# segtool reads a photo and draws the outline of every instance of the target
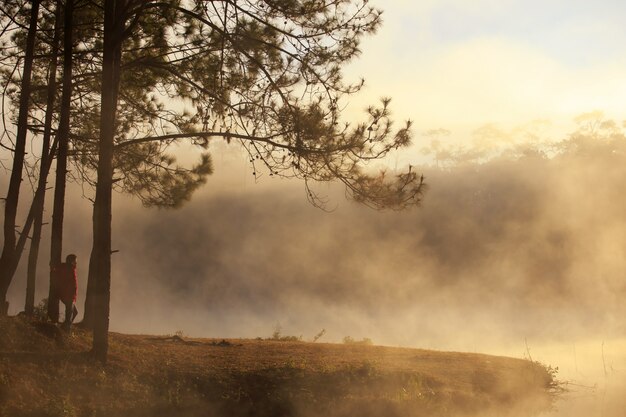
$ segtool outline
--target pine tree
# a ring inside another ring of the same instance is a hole
[[[60,39],[61,10],[62,12],[61,0],[57,0],[55,6],[52,40],[49,59],[44,123],[39,177],[37,181],[37,187],[36,194],[33,200],[33,232],[29,251],[27,275],[27,282],[25,306],[25,314],[33,315],[35,303],[35,290],[37,271],[37,264],[43,224],[43,217],[47,179],[51,162],[57,146],[56,139],[53,149],[50,149],[50,141],[52,134],[52,124],[55,111],[55,102],[56,96],[58,55]],[[58,315],[58,303],[56,315]]]
[[[76,71],[69,126],[57,129],[57,139],[65,130],[72,140],[74,171],[81,180],[94,184],[93,246],[90,261],[86,313],[94,328],[94,351],[101,360],[106,360],[111,276],[111,201],[114,188],[134,194],[145,204],[176,207],[186,201],[211,172],[211,159],[205,151],[211,141],[220,139],[240,144],[249,155],[253,174],[302,178],[310,202],[323,207],[324,199],[313,190],[317,182],[341,181],[353,199],[371,207],[399,209],[420,203],[424,181],[410,166],[406,172],[393,175],[367,172],[363,164],[411,143],[410,122],[394,131],[389,110],[389,98],[367,109],[365,122],[352,125],[343,121],[341,111],[347,97],[359,91],[364,83],[348,84],[342,78],[342,67],[359,54],[360,37],[375,32],[381,22],[381,11],[368,6],[366,1],[333,0],[265,0],[185,1],[105,0],[101,3],[91,2],[90,19],[76,19],[73,30],[81,42],[81,51],[65,49]],[[197,165],[186,169],[177,166],[167,147],[179,141],[189,141],[204,150]]]
[[[43,134],[41,159],[31,160],[27,170],[32,182],[37,184],[31,207],[16,245],[12,262],[6,265],[5,276],[10,284],[32,227],[25,309],[27,313],[34,307],[34,292],[47,178],[53,158],[57,155],[57,179],[55,183],[55,203],[53,209],[53,220],[50,264],[61,263],[64,199],[66,178],[96,184],[90,173],[97,168],[97,159],[94,155],[97,142],[97,129],[90,130],[99,116],[99,81],[102,58],[101,18],[97,4],[81,2],[79,7],[71,12],[72,4],[68,3],[70,14],[65,16],[74,22],[64,21],[63,1],[43,1],[43,14],[39,22],[35,48],[38,59],[33,63],[32,76],[33,91],[30,101],[28,128],[32,135]],[[138,196],[147,205],[171,207],[180,205],[210,172],[210,160],[203,156],[198,166],[187,169],[176,166],[173,158],[160,153],[161,147],[154,143],[129,147],[114,163],[117,172],[123,176],[123,181],[118,180],[119,190]],[[17,107],[21,96],[19,72],[26,42],[26,31],[21,28],[21,23],[14,26],[9,48],[3,50],[1,56],[4,65],[12,64],[14,71],[4,71],[6,90],[12,92],[7,95]],[[59,56],[58,38],[63,31],[66,45],[62,50],[64,57],[64,82],[61,90],[56,91],[56,63]],[[14,7],[1,10],[0,17],[9,22],[19,23],[15,16],[23,17],[25,5],[15,1]],[[58,302],[54,300],[56,292],[51,278],[48,305],[50,318],[58,320]],[[123,112],[130,115],[146,113],[146,107],[141,103],[121,103]],[[137,116],[129,119],[116,131],[133,129]],[[144,87],[126,83],[124,87],[129,95],[136,95],[132,90]],[[62,94],[65,104],[61,107],[55,106],[55,97]],[[58,24],[72,29],[59,31]],[[80,44],[80,50],[73,50],[73,44]],[[72,150],[68,145],[68,138],[72,138]],[[53,125],[55,121],[60,125],[56,130]],[[50,150],[51,135],[55,138]],[[58,144],[61,139],[61,150],[57,152]]]
[[[4,244],[0,260],[0,314],[6,315],[8,310],[8,303],[5,297],[12,278],[11,269],[15,263],[16,253],[16,219],[20,188],[23,174],[27,129],[27,122],[29,107],[31,76],[33,62],[34,58],[35,38],[39,13],[39,0],[32,0],[31,6],[22,77],[20,93],[19,112],[17,124],[17,132],[13,154],[13,162],[9,186],[5,203],[4,232]]]
[[[51,237],[50,266],[59,266],[62,262],[62,251],[63,229],[66,182],[67,164],[67,157],[69,145],[71,101],[72,100],[73,30],[74,0],[65,0],[63,15],[63,76],[62,95],[59,125],[56,136],[58,140],[58,149],[56,161],[56,172]],[[48,302],[48,315],[53,322],[57,322],[59,314],[59,302],[54,278],[51,272]]]
[[[410,123],[393,132],[387,98],[381,106],[368,108],[368,120],[353,127],[340,123],[342,97],[357,92],[363,84],[344,84],[340,68],[359,53],[359,37],[377,30],[381,12],[362,3],[345,0],[212,1],[167,2],[161,1],[105,0],[102,98],[96,200],[94,207],[94,241],[90,269],[95,280],[94,351],[100,360],[106,360],[111,275],[111,193],[115,157],[127,149],[140,145],[188,140],[204,147],[214,138],[240,142],[249,154],[255,176],[262,169],[272,175],[303,178],[311,203],[322,206],[323,200],[309,187],[313,182],[341,180],[355,200],[376,208],[402,208],[419,203],[424,181],[411,168],[389,180],[383,173],[373,175],[363,171],[362,162],[383,157],[392,150],[410,144]],[[157,88],[144,92],[158,102],[158,90],[167,97],[155,107],[164,129],[156,135],[115,140],[114,126],[121,123],[117,101],[126,99],[119,87],[124,67],[150,71],[158,81]],[[135,60],[123,61],[123,45],[142,41],[147,33],[163,33],[151,38],[161,43],[143,44]],[[178,112],[167,107],[167,100],[193,106],[193,111]]]

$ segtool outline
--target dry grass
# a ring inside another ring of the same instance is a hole
[[[89,356],[90,338],[88,333],[77,328],[70,337],[59,331],[55,326],[17,318],[0,318],[0,417],[163,416],[416,416],[530,416],[550,406],[552,376],[543,366],[522,360],[484,355],[362,345],[347,345],[259,340],[237,340],[183,339],[179,337],[159,338],[153,336],[110,334],[110,363],[103,367]]]

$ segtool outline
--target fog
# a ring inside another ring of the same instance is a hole
[[[232,147],[213,146],[217,172],[187,205],[178,210],[147,209],[128,197],[115,195],[113,254],[111,325],[112,331],[159,334],[182,331],[185,335],[203,337],[269,337],[278,327],[283,335],[296,335],[308,340],[326,328],[322,341],[338,342],[345,336],[370,338],[377,344],[499,354],[528,358],[559,367],[559,376],[569,390],[554,415],[609,416],[620,416],[625,403],[618,395],[624,389],[626,366],[625,280],[626,202],[622,191],[626,176],[622,135],[616,138],[565,136],[567,151],[548,159],[535,151],[516,156],[500,156],[480,163],[468,161],[444,167],[422,166],[429,187],[421,208],[399,212],[378,212],[345,200],[341,187],[322,185],[317,190],[330,198],[327,212],[308,205],[301,182],[266,178],[255,182],[238,152]],[[64,253],[75,252],[79,258],[79,310],[84,299],[91,231],[91,203],[79,187],[71,187],[66,210]],[[22,265],[9,291],[12,315],[22,309],[26,274]],[[37,301],[47,296],[46,270],[48,243],[44,239],[37,288]]]

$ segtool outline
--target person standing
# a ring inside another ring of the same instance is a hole
[[[74,254],[69,254],[66,258],[66,262],[58,266],[56,271],[57,285],[57,290],[59,299],[65,306],[65,320],[63,326],[65,329],[69,330],[78,313],[75,303],[76,303],[77,291],[77,274],[76,270],[77,262],[77,256]]]

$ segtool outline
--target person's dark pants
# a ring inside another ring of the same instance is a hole
[[[64,325],[66,328],[70,328],[70,327],[78,313],[78,311],[73,301],[65,302],[64,300],[63,302],[65,306],[65,318]]]

